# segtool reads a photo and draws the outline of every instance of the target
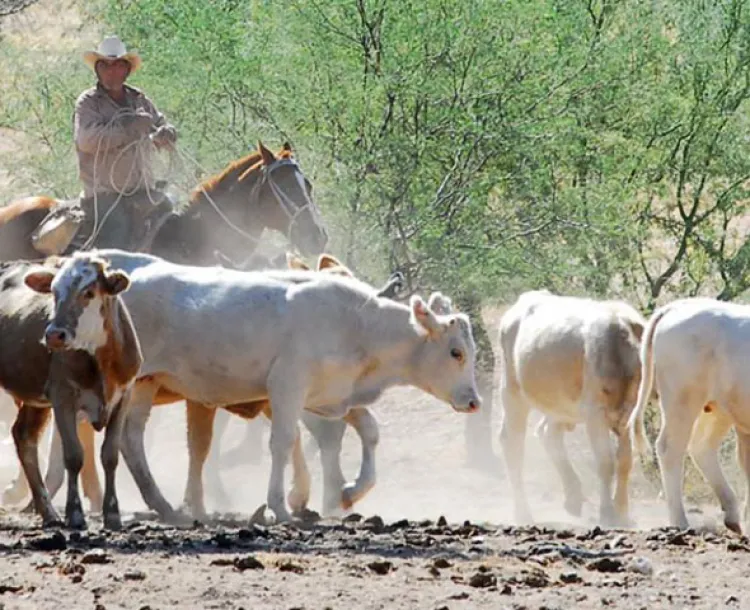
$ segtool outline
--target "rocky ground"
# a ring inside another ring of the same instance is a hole
[[[448,609],[476,608],[541,609],[566,608],[750,608],[750,595],[742,585],[750,556],[749,540],[721,532],[659,529],[643,532],[560,527],[489,527],[470,522],[448,523],[445,519],[385,522],[378,516],[366,518],[354,514],[343,520],[293,525],[263,526],[225,518],[209,526],[174,528],[143,518],[131,518],[121,533],[104,532],[94,520],[87,532],[38,529],[36,519],[6,514],[0,521],[0,551],[3,567],[0,577],[0,604],[4,608],[160,609],[169,607],[246,609],[403,608]]]

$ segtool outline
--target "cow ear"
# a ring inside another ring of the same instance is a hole
[[[452,300],[440,292],[433,292],[430,297],[428,303],[429,308],[438,315],[448,315],[453,313]]]
[[[334,270],[340,274],[345,276],[352,277],[354,276],[350,269],[340,262],[337,258],[330,254],[324,253],[319,256],[317,267],[318,271],[322,271],[326,269]]]
[[[54,279],[55,275],[53,272],[46,270],[39,270],[37,271],[31,271],[24,276],[24,283],[28,287],[36,292],[46,294],[51,292],[51,284]]]
[[[416,325],[426,331],[431,338],[436,338],[442,334],[443,327],[433,312],[423,299],[417,295],[412,295],[411,302],[412,315]]]
[[[291,252],[287,252],[286,254],[287,268],[295,270],[310,270],[310,267],[300,258]]]
[[[104,288],[107,294],[114,296],[128,289],[130,285],[130,278],[124,271],[112,271],[105,274],[104,279]]]

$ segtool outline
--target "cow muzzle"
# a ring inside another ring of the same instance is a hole
[[[51,325],[46,328],[44,339],[46,346],[52,351],[58,351],[66,349],[72,339],[72,334],[63,328]]]
[[[451,404],[452,408],[457,412],[464,413],[473,413],[478,412],[481,407],[482,400],[475,392],[473,394],[467,397],[452,401]]]

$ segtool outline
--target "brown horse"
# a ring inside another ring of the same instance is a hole
[[[200,183],[192,192],[187,206],[181,213],[170,216],[157,233],[150,249],[152,254],[175,262],[189,264],[216,264],[215,251],[238,253],[248,257],[255,250],[263,230],[267,228],[281,232],[305,255],[318,255],[326,247],[328,237],[319,209],[313,200],[311,184],[302,172],[289,145],[285,144],[276,155],[259,142],[257,151],[231,163],[220,173]],[[33,248],[30,235],[51,209],[64,202],[48,197],[30,197],[0,208],[0,261],[40,258],[40,253]],[[94,242],[94,247],[107,248],[111,244]]]
[[[289,145],[285,143],[276,155],[259,142],[256,151],[229,164],[222,172],[203,181],[192,192],[186,209],[169,217],[156,234],[150,250],[153,254],[175,262],[199,265],[216,263],[216,251],[236,253],[246,257],[253,253],[265,228],[284,233],[301,252],[311,255],[321,253],[329,238],[319,210],[312,198],[312,186],[300,168]],[[0,261],[41,258],[41,254],[32,245],[31,234],[52,208],[65,202],[49,197],[29,197],[0,208]],[[93,451],[86,451],[82,475],[84,492],[95,510],[100,503],[102,495],[95,467]],[[4,499],[11,502],[24,496],[27,488],[25,478],[22,474],[5,490]],[[79,430],[87,445],[94,431],[85,422]],[[165,404],[182,397],[158,396],[157,403]],[[101,239],[94,247],[108,247]]]

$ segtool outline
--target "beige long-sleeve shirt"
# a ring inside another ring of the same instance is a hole
[[[174,127],[168,124],[164,116],[144,94],[135,88],[125,85],[125,101],[119,104],[109,96],[105,89],[98,84],[80,95],[76,102],[74,120],[74,138],[78,157],[79,175],[84,187],[84,196],[89,197],[95,193],[127,193],[137,188],[153,187],[154,180],[151,164],[151,147],[149,143],[133,144],[143,136],[134,129],[132,113],[139,111],[148,113],[153,119],[152,131],[165,125],[174,134]]]

